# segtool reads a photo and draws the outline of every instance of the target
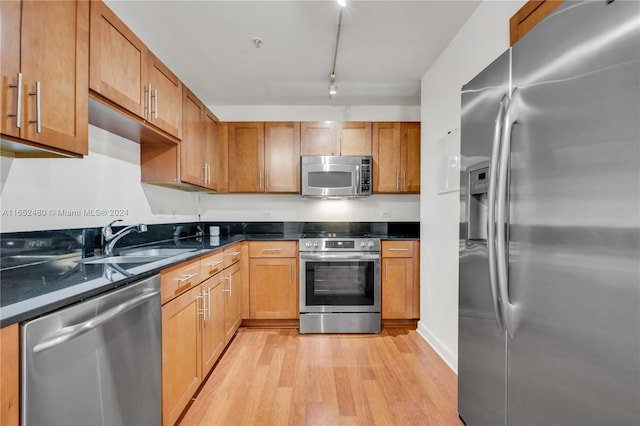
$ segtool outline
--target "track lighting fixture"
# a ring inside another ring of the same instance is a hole
[[[332,95],[336,95],[337,93],[337,87],[335,83],[335,75],[333,72],[330,77],[329,88],[329,94]]]

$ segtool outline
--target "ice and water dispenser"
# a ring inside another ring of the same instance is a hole
[[[489,167],[486,165],[475,169],[469,170],[469,197],[468,204],[469,208],[468,227],[468,239],[472,241],[486,243],[487,238],[488,204],[489,174]]]

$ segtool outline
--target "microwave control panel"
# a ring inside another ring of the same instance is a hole
[[[371,161],[370,157],[365,159],[362,159],[361,164],[361,182],[360,189],[362,193],[371,193]]]

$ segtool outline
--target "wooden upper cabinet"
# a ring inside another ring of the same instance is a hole
[[[90,61],[90,69],[89,88],[128,111],[144,119],[148,103],[145,98],[145,92],[147,67],[147,47],[102,1],[91,1]]]
[[[183,89],[183,85],[180,79],[174,74],[157,58],[150,52],[148,52],[147,89],[147,101],[149,104],[147,118],[153,125],[180,139],[182,138]]]
[[[204,187],[215,191],[219,191],[220,187],[219,183],[221,178],[220,169],[220,144],[219,125],[217,117],[212,112],[205,108],[204,124],[205,128],[205,170],[206,178]]]
[[[292,122],[269,122],[264,124],[264,130],[265,134],[264,145],[265,192],[276,192],[283,193],[290,192],[295,193],[300,191],[300,124]]]
[[[372,153],[374,165],[373,174],[373,193],[419,193],[420,189],[420,122],[382,122],[373,124]]]
[[[331,121],[324,121],[320,122],[301,122],[301,155],[322,155],[324,156],[339,155],[339,149],[337,144],[336,123]]]
[[[89,86],[92,91],[110,102],[174,137],[180,139],[182,135],[182,82],[148,50],[145,44],[101,1],[91,1],[90,62]]]
[[[340,148],[339,155],[371,155],[372,151],[372,124],[369,122],[344,122],[340,123],[337,123],[337,132],[338,144]]]
[[[530,0],[514,15],[510,19],[510,45],[513,45],[528,32],[547,16],[561,4],[563,3],[563,0]]]
[[[229,192],[263,192],[265,183],[264,180],[264,123],[258,122],[234,122],[228,124],[228,172]]]
[[[401,156],[400,127],[400,123],[396,122],[373,123],[373,160],[374,164],[373,171],[373,192],[387,193],[400,191]]]
[[[180,177],[181,181],[195,185],[204,186],[206,179],[206,170],[204,161],[206,149],[206,144],[204,138],[205,131],[204,122],[204,112],[205,108],[202,102],[189,90],[185,88],[183,98],[183,139],[180,145]]]
[[[402,156],[403,160],[403,191],[410,193],[420,193],[420,176],[421,154],[421,126],[419,122],[403,122],[401,125]]]
[[[87,96],[88,78],[89,6],[86,1],[62,1],[58,2],[36,1],[1,1],[0,6],[2,50],[1,54],[2,92],[2,133],[39,148],[53,148],[54,151],[69,155],[82,155],[88,153],[88,100]]]

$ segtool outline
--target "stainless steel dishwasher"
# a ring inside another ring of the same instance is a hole
[[[22,324],[22,425],[161,425],[161,367],[162,357],[161,334],[160,275],[152,277]]]

